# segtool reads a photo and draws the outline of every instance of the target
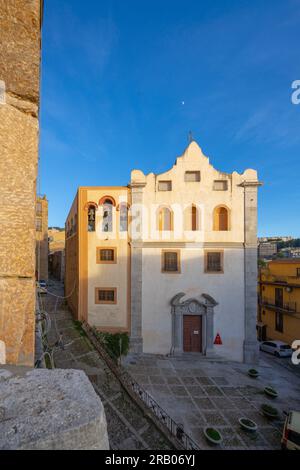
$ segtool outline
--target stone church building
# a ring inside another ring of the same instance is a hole
[[[241,174],[220,172],[213,167],[196,142],[192,141],[170,170],[158,175],[151,173],[147,175],[138,170],[132,170],[129,186],[80,187],[75,198],[66,221],[66,270],[65,287],[69,305],[76,319],[87,322],[105,332],[129,332],[131,351],[138,353],[171,354],[196,353],[208,356],[216,354],[236,361],[256,362],[258,353],[256,336],[257,224],[257,190],[259,183],[256,170],[248,169]]]

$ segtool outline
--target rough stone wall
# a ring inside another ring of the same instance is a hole
[[[45,369],[23,370],[10,369],[0,370],[0,450],[108,450],[109,446],[104,408],[100,399],[96,394],[84,371],[74,370],[49,370]]]
[[[5,88],[0,101],[0,257],[0,340],[5,343],[6,362],[32,365],[34,356],[34,317],[35,295],[35,201],[38,154],[38,117],[39,95],[40,41],[40,0],[0,0],[0,79]]]

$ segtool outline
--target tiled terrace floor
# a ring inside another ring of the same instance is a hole
[[[211,449],[203,434],[204,427],[213,426],[221,431],[223,438],[223,442],[220,447],[224,449],[280,449],[280,441],[285,417],[282,411],[292,409],[300,409],[300,378],[291,372],[277,366],[272,367],[262,359],[258,368],[260,375],[256,380],[247,376],[248,367],[243,364],[224,361],[213,361],[200,356],[191,355],[174,358],[150,355],[145,355],[140,358],[133,358],[126,361],[128,370],[134,377],[152,396],[167,413],[178,423],[183,424],[185,431],[204,449]],[[263,403],[270,404],[278,409],[280,413],[279,419],[270,421],[261,414],[260,407]],[[256,421],[259,430],[255,433],[246,432],[241,429],[238,421],[239,417],[246,417]],[[277,399],[267,398],[262,389],[268,385],[275,387],[279,394]]]

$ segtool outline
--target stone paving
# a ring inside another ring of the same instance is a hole
[[[171,449],[170,444],[163,435],[150,420],[146,419],[140,409],[125,392],[118,381],[92,346],[79,324],[73,321],[71,314],[63,301],[58,300],[58,306],[55,310],[56,298],[49,295],[41,295],[43,306],[50,316],[51,320],[51,328],[47,336],[48,342],[51,346],[56,342],[60,333],[62,334],[64,349],[58,348],[54,349],[54,360],[56,368],[69,369],[79,369],[85,371],[92,383],[97,394],[101,397],[105,410],[107,422],[110,448],[131,450],[146,449]],[[62,285],[55,281],[49,281],[49,291],[59,295],[63,295]]]
[[[256,368],[261,375],[256,379],[249,378],[247,374],[249,367],[243,364],[219,360],[213,360],[192,354],[175,358],[150,355],[144,355],[140,358],[134,357],[126,359],[126,367],[129,372],[176,422],[182,424],[186,433],[190,435],[198,444],[201,449],[211,449],[203,434],[204,428],[208,426],[216,427],[221,433],[224,441],[220,446],[214,448],[229,449],[280,449],[280,441],[285,417],[283,412],[292,409],[300,409],[300,378],[291,372],[279,367],[273,366],[262,360]],[[260,407],[264,402],[277,408],[279,412],[279,419],[270,421],[261,414]],[[240,426],[238,420],[241,416],[254,420],[258,426],[257,433],[243,431]],[[274,387],[278,393],[278,399],[267,398],[262,389],[268,385]]]

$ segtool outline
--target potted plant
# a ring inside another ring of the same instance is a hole
[[[273,419],[278,417],[278,413],[279,414],[277,409],[267,404],[263,404],[261,407],[262,413],[267,417]]]
[[[259,374],[257,370],[253,368],[252,368],[248,370],[248,375],[253,378],[257,378]]]
[[[215,428],[207,427],[209,428],[205,428],[204,431],[205,436],[208,441],[214,444],[220,444],[222,441],[223,440],[221,435],[219,431],[218,432]]]
[[[264,388],[264,393],[269,396],[273,398],[276,398],[278,395],[277,391],[273,388],[268,386]]]
[[[238,419],[241,426],[244,430],[253,432],[257,430],[257,424],[253,421],[247,418],[242,417]]]

